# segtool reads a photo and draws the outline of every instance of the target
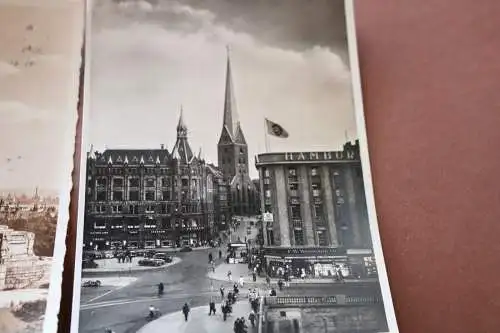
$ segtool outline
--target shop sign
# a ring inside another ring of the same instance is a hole
[[[341,248],[329,248],[310,247],[306,248],[265,248],[265,255],[284,257],[291,256],[302,257],[329,256],[333,256],[346,255],[346,250]]]

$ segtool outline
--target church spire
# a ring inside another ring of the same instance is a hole
[[[235,98],[234,89],[232,80],[231,63],[230,59],[229,46],[227,46],[227,60],[226,77],[225,94],[224,107],[223,130],[225,126],[230,135],[234,138],[236,134],[236,130],[238,126],[238,117]]]
[[[183,115],[183,106],[181,105],[180,109],[180,113],[177,128],[177,137],[187,137],[187,127],[184,122]]]

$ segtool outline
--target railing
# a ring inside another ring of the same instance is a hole
[[[382,303],[382,299],[377,296],[357,296],[336,295],[332,296],[269,296],[264,298],[264,304],[271,307],[276,306],[276,307],[289,306],[312,306],[316,305],[325,306],[331,306],[335,305],[338,306],[361,305],[370,305]]]

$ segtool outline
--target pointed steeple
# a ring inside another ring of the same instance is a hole
[[[177,128],[177,137],[187,137],[187,127],[184,122],[183,113],[183,109],[182,104],[180,108],[180,113]]]
[[[198,159],[201,160],[202,160],[202,149],[200,146],[198,154]]]
[[[172,156],[179,161],[185,164],[191,163],[190,162],[194,156],[194,155],[189,145],[187,135],[187,127],[184,121],[183,116],[183,109],[181,105],[180,115],[177,127],[177,138],[176,142],[172,151]]]
[[[238,117],[235,96],[232,78],[231,63],[229,51],[229,46],[227,46],[227,62],[226,75],[225,92],[224,107],[223,126],[223,130],[225,126],[230,135],[234,138],[236,130],[238,123]]]

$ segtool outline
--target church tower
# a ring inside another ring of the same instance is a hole
[[[249,215],[254,214],[256,205],[255,200],[255,187],[249,176],[248,146],[239,120],[238,115],[232,78],[231,63],[228,52],[227,59],[225,90],[222,130],[218,144],[218,165],[231,188],[232,196],[232,205],[234,209],[234,213],[240,215]]]
[[[229,53],[227,59],[226,79],[223,120],[222,129],[218,145],[218,164],[226,179],[232,181],[234,177],[248,175],[248,147],[238,117],[233,84],[232,80],[231,65]]]

